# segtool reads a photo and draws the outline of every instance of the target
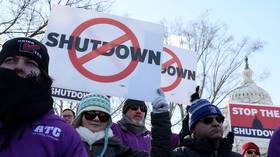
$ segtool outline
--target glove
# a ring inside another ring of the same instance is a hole
[[[191,135],[191,133],[189,127],[189,115],[188,111],[190,107],[191,106],[187,106],[186,109],[186,115],[182,121],[182,126],[181,130],[179,134],[180,141],[180,145],[183,146],[185,142],[184,143],[184,138],[189,135]],[[199,86],[197,86],[196,89],[195,93],[192,94],[190,98],[190,102],[193,103],[195,100],[200,99],[199,92]]]
[[[165,98],[165,96],[161,89],[158,89],[157,91],[159,95],[152,103],[153,108],[152,112],[155,113],[169,112],[169,106]]]
[[[183,146],[184,144],[184,140],[186,136],[191,135],[191,133],[189,129],[189,114],[187,111],[187,113],[183,120],[182,121],[182,126],[181,130],[179,134],[180,141],[180,145]]]
[[[234,133],[230,131],[229,133],[228,131],[228,135],[227,133],[226,139],[228,139],[229,144],[233,144],[234,142]]]
[[[200,99],[199,92],[199,86],[197,86],[196,89],[195,93],[192,94],[191,97],[190,101],[191,103],[196,100],[199,99]]]
[[[227,136],[226,137],[226,138],[221,139],[221,141],[220,146],[218,151],[219,151],[221,155],[226,156],[230,156],[230,154],[229,154],[231,151],[233,146],[234,140],[234,133],[232,132],[228,132]]]

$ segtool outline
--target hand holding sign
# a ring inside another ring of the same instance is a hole
[[[157,90],[158,94],[158,97],[152,102],[153,110],[152,112],[156,113],[167,112],[168,112],[169,108],[169,106],[165,98],[165,96],[162,90],[160,89]]]

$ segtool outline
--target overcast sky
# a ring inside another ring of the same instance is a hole
[[[165,19],[169,21],[173,21],[177,19],[183,18],[185,21],[197,19],[202,13],[208,11],[211,22],[219,22],[227,24],[229,33],[233,34],[236,39],[240,39],[243,37],[248,36],[252,39],[259,39],[265,42],[264,49],[249,58],[249,66],[254,71],[253,78],[257,84],[264,89],[271,95],[273,103],[276,105],[280,105],[279,89],[280,69],[279,62],[280,64],[280,58],[278,46],[280,45],[280,30],[279,32],[280,24],[280,1],[276,0],[226,0],[228,1],[222,0],[116,0],[111,9],[111,14],[130,17],[135,19],[158,23],[160,20]],[[265,71],[270,73],[269,77],[262,81],[256,77]],[[244,66],[240,70],[240,79],[242,79],[241,73]]]

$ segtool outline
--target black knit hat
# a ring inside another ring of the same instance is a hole
[[[22,56],[28,57],[32,59],[36,62],[38,63],[40,71],[41,70],[43,70],[48,73],[49,56],[48,53],[47,48],[40,42],[34,39],[26,37],[20,37],[18,38],[10,39],[3,44],[2,49],[0,53],[0,64],[2,64],[4,60],[8,57],[17,55]]]
[[[127,114],[126,113],[131,105],[135,104],[140,105],[142,105],[146,107],[147,109],[147,107],[144,101],[142,101],[131,99],[127,99],[124,103],[123,109],[122,110],[123,114]],[[145,115],[146,117],[147,111],[146,109]]]

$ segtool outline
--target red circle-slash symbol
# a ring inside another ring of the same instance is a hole
[[[77,54],[76,53],[75,47],[72,47],[72,48],[68,50],[70,59],[75,68],[83,75],[88,78],[99,82],[113,82],[118,81],[126,77],[131,73],[133,72],[136,67],[138,63],[138,60],[132,60],[124,70],[116,74],[115,74],[108,76],[104,76],[95,74],[90,71],[83,66],[83,64],[92,60],[118,45],[127,41],[130,40],[132,44],[135,49],[140,48],[138,41],[135,35],[134,34],[128,27],[121,23],[113,19],[105,18],[96,18],[84,22],[75,29],[71,35],[75,37],[73,43],[75,43],[75,39],[80,36],[81,33],[86,29],[94,25],[101,24],[109,24],[117,27],[123,31],[125,35],[118,37],[112,41],[78,58]]]
[[[179,59],[175,54],[174,52],[173,52],[169,49],[165,47],[164,46],[163,51],[168,53],[172,58],[164,63],[162,65],[162,69],[166,68],[171,65],[175,63],[176,63],[176,64],[180,70],[181,68],[182,70],[182,65]],[[165,92],[166,92],[170,91],[174,89],[178,86],[182,79],[182,77],[178,75],[177,76],[177,77],[175,81],[170,85],[169,86],[161,87],[161,89]]]

